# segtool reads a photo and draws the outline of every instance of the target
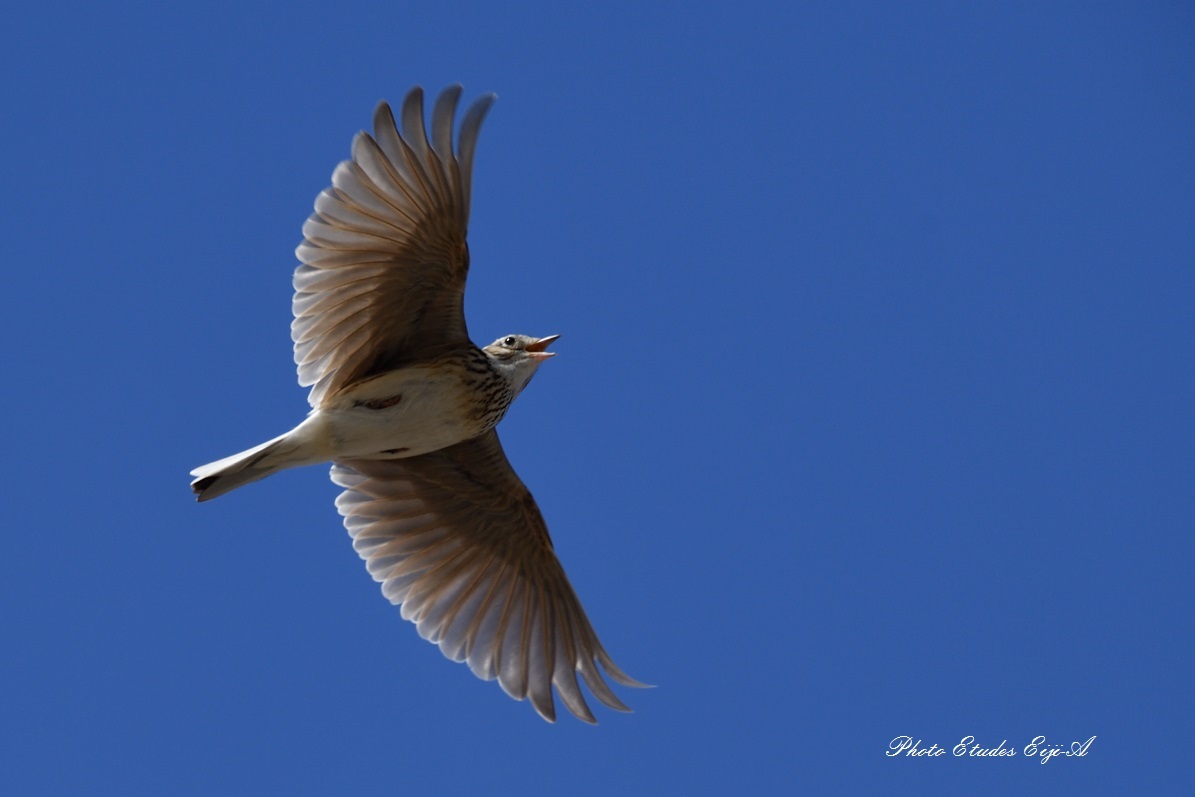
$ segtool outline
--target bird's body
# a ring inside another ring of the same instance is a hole
[[[517,373],[504,373],[503,363],[472,344],[441,354],[425,362],[412,363],[381,373],[326,396],[299,426],[270,442],[194,470],[194,486],[202,502],[280,470],[338,460],[410,458],[437,451],[483,434],[498,424],[529,377],[520,384]],[[527,338],[528,345],[546,346],[558,336],[537,340]],[[530,367],[552,355],[541,350]]]
[[[325,426],[335,455],[328,459],[348,458],[412,457],[438,450],[477,436],[494,427],[504,415],[514,399],[513,385],[491,369],[484,355],[476,348],[464,354],[455,353],[424,363],[413,364],[370,378],[335,396],[316,413],[326,418]]]
[[[292,332],[301,384],[312,386],[308,418],[289,432],[253,448],[193,470],[192,488],[202,502],[284,469],[331,461],[333,481],[346,489],[337,503],[356,548],[387,597],[453,660],[466,661],[478,676],[497,680],[513,698],[529,698],[542,717],[554,719],[552,686],[576,716],[594,722],[577,685],[578,673],[603,704],[626,710],[602,679],[598,665],[621,684],[642,686],[617,668],[601,646],[561,568],[534,500],[507,462],[494,429],[550,352],[545,349],[557,336],[508,335],[481,349],[468,340],[462,308],[469,253],[465,243],[473,153],[480,125],[493,96],[475,102],[462,121],[458,149],[453,148],[454,113],[460,90],[454,86],[440,96],[433,112],[430,141],[424,128],[421,89],[412,90],[402,105],[402,133],[384,102],[376,112],[374,137],[361,133],[353,143],[353,160],[342,163],[333,174],[333,186],[319,196],[298,251]]]

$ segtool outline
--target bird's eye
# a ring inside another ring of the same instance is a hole
[[[507,347],[514,347],[516,343],[516,338],[513,336],[507,336],[503,341],[503,345]]]

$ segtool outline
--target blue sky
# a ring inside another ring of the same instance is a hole
[[[1189,786],[1195,338],[1195,13],[1182,3],[377,4],[47,4],[10,9],[1,36],[5,264],[11,298],[1,318],[6,457],[0,557],[2,792],[16,794],[686,794],[1185,793]],[[499,428],[510,458],[539,501],[569,575],[613,658],[656,690],[619,690],[635,714],[600,711],[596,729],[565,717],[554,726],[443,658],[378,593],[340,524],[325,467],[284,473],[201,507],[191,501],[187,471],[289,429],[307,409],[290,357],[290,278],[302,220],[378,100],[455,83],[500,95],[481,134],[474,181],[468,318],[473,337],[562,333],[557,352]],[[887,758],[884,750],[902,734],[950,749],[965,736],[1018,751],[1014,758]],[[1053,743],[1096,738],[1087,755],[1039,764],[1023,750],[1037,735]]]

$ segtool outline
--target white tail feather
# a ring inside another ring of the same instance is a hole
[[[215,498],[239,487],[266,477],[279,470],[295,464],[285,455],[293,446],[283,445],[289,436],[289,432],[250,449],[196,468],[190,474],[197,478],[190,484],[200,502]]]
[[[325,462],[333,458],[332,440],[326,416],[318,411],[310,414],[304,422],[287,433],[255,447],[194,469],[190,474],[196,477],[191,486],[199,501],[206,501],[284,469]]]

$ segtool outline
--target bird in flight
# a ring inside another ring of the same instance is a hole
[[[529,700],[544,720],[555,721],[554,689],[570,712],[587,723],[596,721],[580,690],[578,673],[596,699],[614,709],[628,711],[601,674],[629,687],[645,686],[622,672],[603,648],[559,562],[538,506],[504,455],[495,427],[541,365],[555,354],[546,350],[556,338],[509,334],[480,349],[469,339],[462,305],[470,256],[466,241],[473,159],[480,127],[495,95],[478,98],[464,114],[454,151],[455,114],[462,87],[454,86],[441,93],[432,110],[429,140],[424,120],[422,90],[416,86],[402,101],[400,127],[385,101],[375,111],[373,136],[361,131],[352,142],[351,159],[339,164],[305,224],[294,279],[292,338],[300,385],[310,387],[308,417],[291,431],[253,448],[195,469],[191,488],[202,502],[284,469],[331,461],[332,482],[345,489],[335,502],[355,547],[387,599],[452,661],[465,662],[480,679],[496,680],[512,698]]]

